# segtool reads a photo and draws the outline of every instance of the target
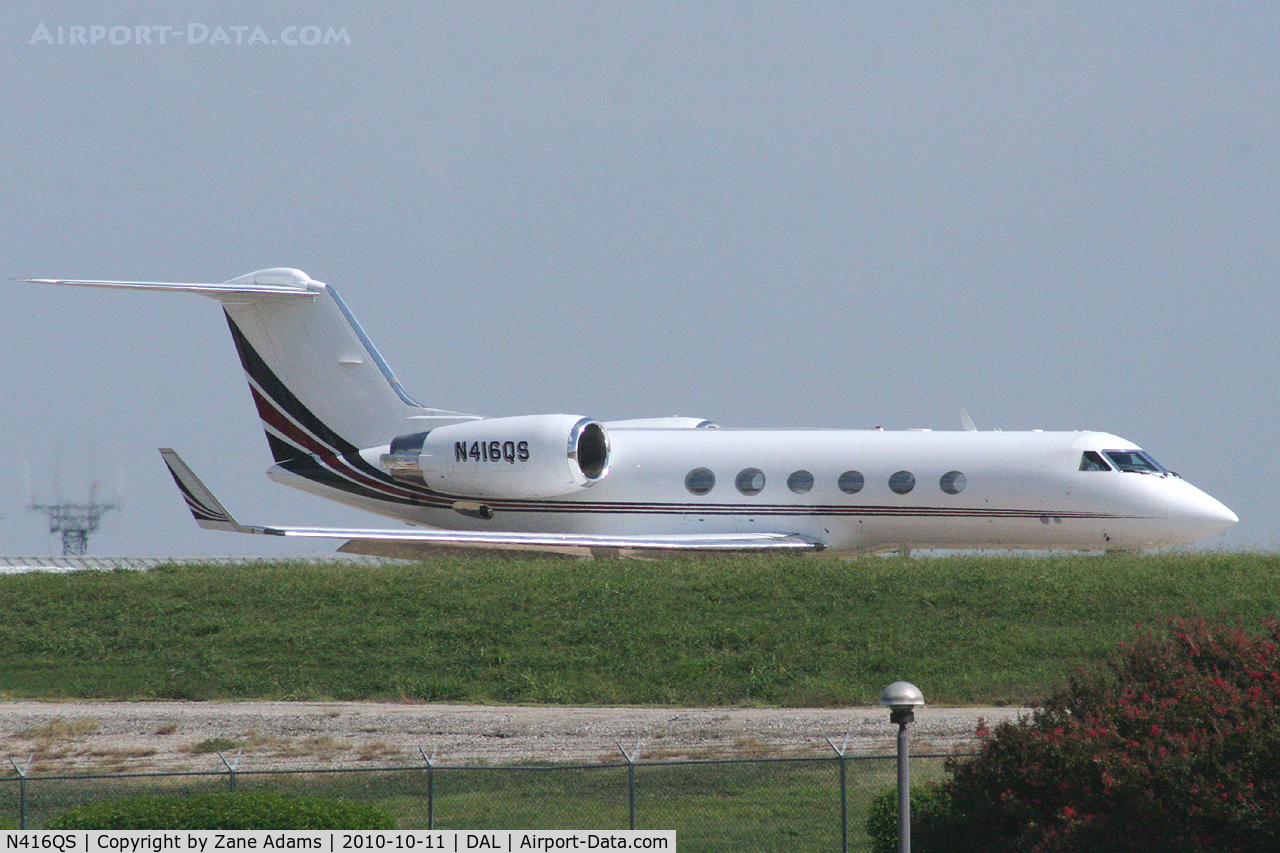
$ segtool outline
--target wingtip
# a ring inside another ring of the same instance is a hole
[[[225,530],[235,532],[256,532],[252,529],[240,524],[221,504],[213,494],[173,448],[160,448],[159,451],[166,466],[189,510],[199,526],[203,528]]]

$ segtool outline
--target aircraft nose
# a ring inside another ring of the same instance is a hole
[[[1221,502],[1200,490],[1192,488],[1189,493],[1181,496],[1176,508],[1171,510],[1170,519],[1186,529],[1196,539],[1205,538],[1223,532],[1238,523],[1239,519],[1237,515]]]

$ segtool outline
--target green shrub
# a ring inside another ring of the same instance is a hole
[[[75,807],[55,817],[46,825],[46,829],[135,829],[139,830],[214,829],[287,830],[306,829],[395,829],[395,821],[387,812],[376,806],[344,800],[302,797],[286,797],[270,792],[238,793],[226,792],[199,796],[149,796]]]
[[[188,751],[193,754],[198,755],[219,752],[228,752],[231,750],[243,747],[243,743],[238,742],[222,737],[203,740],[189,747]]]
[[[1177,620],[1162,634],[1150,633],[1119,651],[1099,672],[1080,675],[1027,718],[980,733],[984,744],[978,757],[947,762],[953,778],[939,788],[939,799],[913,822],[913,845],[920,851],[1144,853],[1159,851],[1280,851],[1280,621],[1267,621],[1262,636],[1249,636],[1241,627]]]
[[[898,805],[897,788],[893,787],[877,794],[869,803],[865,827],[871,842],[871,853],[896,853],[898,838]],[[910,790],[911,811],[913,819],[918,812],[931,808],[936,808],[937,793],[935,787],[931,786],[912,786]]]

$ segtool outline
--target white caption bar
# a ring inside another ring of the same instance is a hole
[[[364,831],[312,830],[281,831],[218,830],[178,831],[100,830],[40,831],[4,831],[3,851],[54,851],[58,853],[162,853],[167,850],[194,853],[225,850],[275,851],[280,850],[306,850],[340,853],[375,851],[521,851],[592,850],[653,850],[673,852],[677,850],[675,830],[602,830],[396,831],[386,830]]]

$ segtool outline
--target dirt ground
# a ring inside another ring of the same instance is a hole
[[[410,764],[424,764],[423,752],[441,765],[615,761],[638,746],[642,759],[778,756],[832,754],[825,737],[852,754],[890,753],[895,749],[896,727],[889,722],[887,709],[755,709],[587,708],[358,703],[256,702],[18,702],[0,702],[0,735],[5,755],[22,767],[32,755],[31,773],[225,769],[218,752],[244,770]],[[913,750],[944,752],[970,745],[980,717],[993,724],[1026,712],[1016,708],[920,709],[910,729]]]

